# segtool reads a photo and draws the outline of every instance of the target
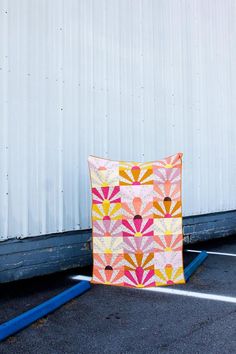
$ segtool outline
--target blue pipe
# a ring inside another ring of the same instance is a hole
[[[37,306],[6,322],[0,325],[0,341],[1,341],[21,330],[28,326],[39,319],[52,312],[63,305],[67,302],[89,290],[91,286],[88,281],[81,281],[80,283],[66,290],[61,293]]]
[[[202,251],[185,269],[184,273],[186,282],[188,281],[190,277],[197,269],[203,262],[208,256],[207,252],[206,251]]]

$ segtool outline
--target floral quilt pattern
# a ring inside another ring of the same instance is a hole
[[[182,203],[181,196],[182,154],[178,153],[162,160],[146,163],[115,161],[89,156],[89,163],[92,191],[93,254],[93,283],[142,288],[185,283],[183,267]]]

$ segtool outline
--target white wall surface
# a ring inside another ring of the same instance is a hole
[[[0,0],[0,238],[25,237],[90,227],[90,192],[87,161],[88,154],[115,159],[145,161],[153,160],[182,151],[184,155],[184,215],[190,215],[236,209],[236,0],[49,0]]]

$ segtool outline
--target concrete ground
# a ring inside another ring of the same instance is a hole
[[[0,354],[11,354],[50,354],[107,353],[212,353],[236,353],[236,303],[205,299],[116,287],[107,287],[100,285],[93,285],[91,290],[24,330],[6,340],[0,344]],[[76,283],[68,277],[72,274],[82,274],[81,270],[74,271],[0,286],[0,322],[3,322],[38,304]],[[205,262],[191,278],[188,284],[167,288],[202,293],[230,296],[236,298],[236,257],[224,255],[209,255]],[[236,238],[232,237],[211,242],[194,245],[194,249],[236,254]],[[185,252],[185,263],[187,264],[197,255]],[[90,274],[91,268],[83,269],[83,274]]]

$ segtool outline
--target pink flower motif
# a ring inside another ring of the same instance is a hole
[[[96,237],[111,236],[113,237],[122,236],[122,224],[121,220],[95,220],[93,223],[93,236]]]
[[[137,214],[143,218],[153,218],[153,212],[152,208],[153,204],[153,186],[145,186],[143,185],[138,187],[128,186],[120,186],[121,203],[122,207],[123,218],[127,219],[134,218]]]
[[[145,271],[142,267],[137,267],[135,271],[125,271],[124,278],[124,284],[125,286],[136,287],[151,287],[155,286],[155,275],[154,270],[149,270]]]
[[[136,197],[135,199],[134,197],[132,204],[124,203],[122,203],[122,211],[123,215],[127,218],[133,218],[137,215],[141,216],[143,218],[152,218],[153,216],[153,202],[151,201],[147,203],[142,202],[140,198]]]
[[[154,260],[154,254],[150,253],[145,254],[124,254],[125,263],[124,264],[125,275],[124,276],[124,285],[134,287],[142,287],[155,286]]]
[[[96,188],[92,188],[93,200],[93,204],[115,203],[119,203],[121,202],[120,193],[120,188],[117,186],[113,187],[106,187]]]
[[[162,168],[162,167],[170,169],[171,168],[181,168],[182,166],[182,153],[177,153],[179,154],[173,155],[171,156],[153,163],[153,169],[158,168]]]
[[[123,236],[134,236],[138,237],[145,236],[151,236],[154,234],[153,227],[153,219],[144,219],[137,217],[139,218],[135,218],[132,220],[122,220],[123,228]]]
[[[167,182],[169,182],[171,184],[176,184],[180,183],[181,177],[181,172],[180,168],[160,168],[155,166],[153,169],[154,173],[154,181],[159,183],[160,184],[164,184]]]
[[[94,254],[93,280],[93,282],[97,283],[101,283],[119,285],[123,285],[124,267],[123,268],[124,260],[122,255],[110,254]]]
[[[119,163],[118,161],[114,161],[98,158],[93,156],[89,156],[88,160],[90,169],[90,173],[92,185],[94,187],[116,186],[119,185]]]
[[[154,182],[154,199],[156,199],[159,201],[164,201],[167,197],[169,201],[179,201],[181,198],[181,190],[180,183],[178,183],[172,184],[168,181],[160,185],[158,182]]]
[[[154,241],[154,248],[155,252],[172,252],[181,251],[183,246],[182,247],[183,242],[183,238],[182,234],[178,234],[180,235],[167,235],[155,236],[153,237]]]
[[[143,253],[153,253],[154,247],[154,243],[153,238],[149,236],[137,237],[132,237],[134,236],[128,237],[124,237],[123,241],[124,253],[136,253],[134,254]]]

